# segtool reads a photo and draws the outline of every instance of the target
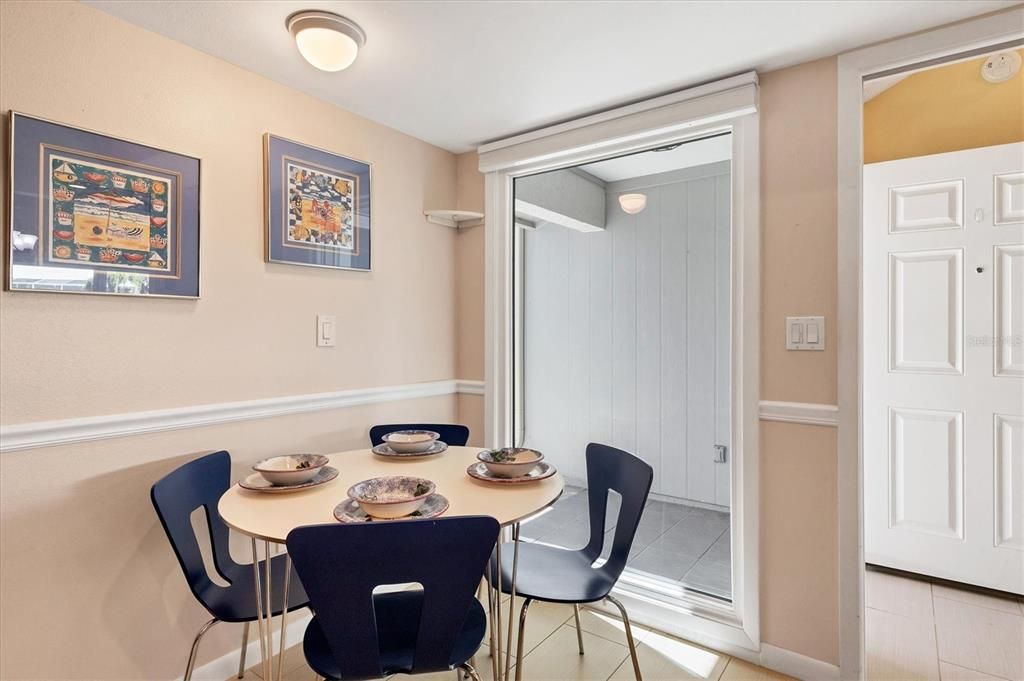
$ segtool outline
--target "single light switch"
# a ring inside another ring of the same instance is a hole
[[[803,324],[795,321],[789,321],[789,340],[791,344],[799,344],[803,342]]]
[[[806,344],[817,344],[819,341],[819,326],[815,323],[808,323],[806,326]]]
[[[825,332],[824,317],[816,316],[812,317],[786,317],[787,339],[786,346],[787,350],[808,350],[819,351],[824,350],[825,340]]]
[[[316,343],[317,347],[334,347],[336,344],[336,317],[332,315],[317,314]]]

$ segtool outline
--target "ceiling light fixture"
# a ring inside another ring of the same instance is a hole
[[[633,193],[629,194],[623,194],[618,197],[619,204],[624,212],[631,215],[639,213],[645,209],[647,202],[647,198],[645,194],[639,193]]]
[[[299,51],[310,64],[320,70],[332,72],[340,71],[350,66],[355,60],[359,50],[366,42],[366,34],[355,22],[334,13],[322,11],[307,10],[291,14],[286,20],[286,27],[296,43]]]

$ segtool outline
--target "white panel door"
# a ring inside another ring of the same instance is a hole
[[[870,563],[1020,594],[1024,593],[1024,144],[1017,143],[867,165],[864,170],[863,379],[865,557]]]

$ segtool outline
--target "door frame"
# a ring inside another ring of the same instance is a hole
[[[732,508],[733,604],[726,606],[716,599],[689,596],[673,606],[625,586],[616,590],[636,620],[750,660],[760,661],[759,582],[759,520],[758,409],[760,370],[760,179],[757,73],[751,72],[480,146],[479,170],[485,174],[486,219],[485,272],[485,388],[484,411],[485,441],[488,446],[506,445],[513,437],[515,331],[514,326],[514,251],[513,180],[518,177],[582,164],[722,132],[732,132],[732,362]]]
[[[838,234],[838,458],[839,618],[840,674],[843,679],[864,678],[864,605],[862,399],[862,316],[863,82],[865,77],[892,70],[908,69],[975,49],[991,48],[1024,38],[1024,8],[1019,6],[936,29],[908,36],[840,55],[837,62],[838,110],[837,202]]]

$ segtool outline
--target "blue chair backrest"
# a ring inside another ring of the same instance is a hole
[[[468,427],[460,424],[385,424],[372,426],[369,432],[371,446],[375,446],[383,443],[383,437],[389,433],[401,430],[430,430],[438,433],[441,441],[452,446],[465,446],[468,441],[470,432]]]
[[[184,464],[154,484],[151,489],[151,500],[192,592],[203,603],[201,594],[213,584],[206,571],[199,544],[192,525],[191,515],[199,507],[205,508],[214,564],[221,577],[228,579],[226,572],[235,564],[229,553],[229,531],[219,515],[217,505],[221,495],[230,487],[231,461],[227,451],[219,451]]]
[[[448,671],[453,650],[498,537],[499,525],[493,517],[469,516],[437,519],[377,522],[354,525],[329,524],[296,528],[287,536],[287,548],[343,679],[379,678],[383,676],[373,600],[375,586],[418,582],[423,588],[421,611],[408,616],[418,618],[412,674]]]
[[[606,562],[600,569],[617,579],[623,570],[653,482],[653,468],[643,460],[625,451],[601,444],[589,443],[586,452],[588,496],[591,539],[583,551],[592,559],[596,559],[602,551],[605,531],[608,490],[614,490],[621,495],[621,503],[611,551]]]

